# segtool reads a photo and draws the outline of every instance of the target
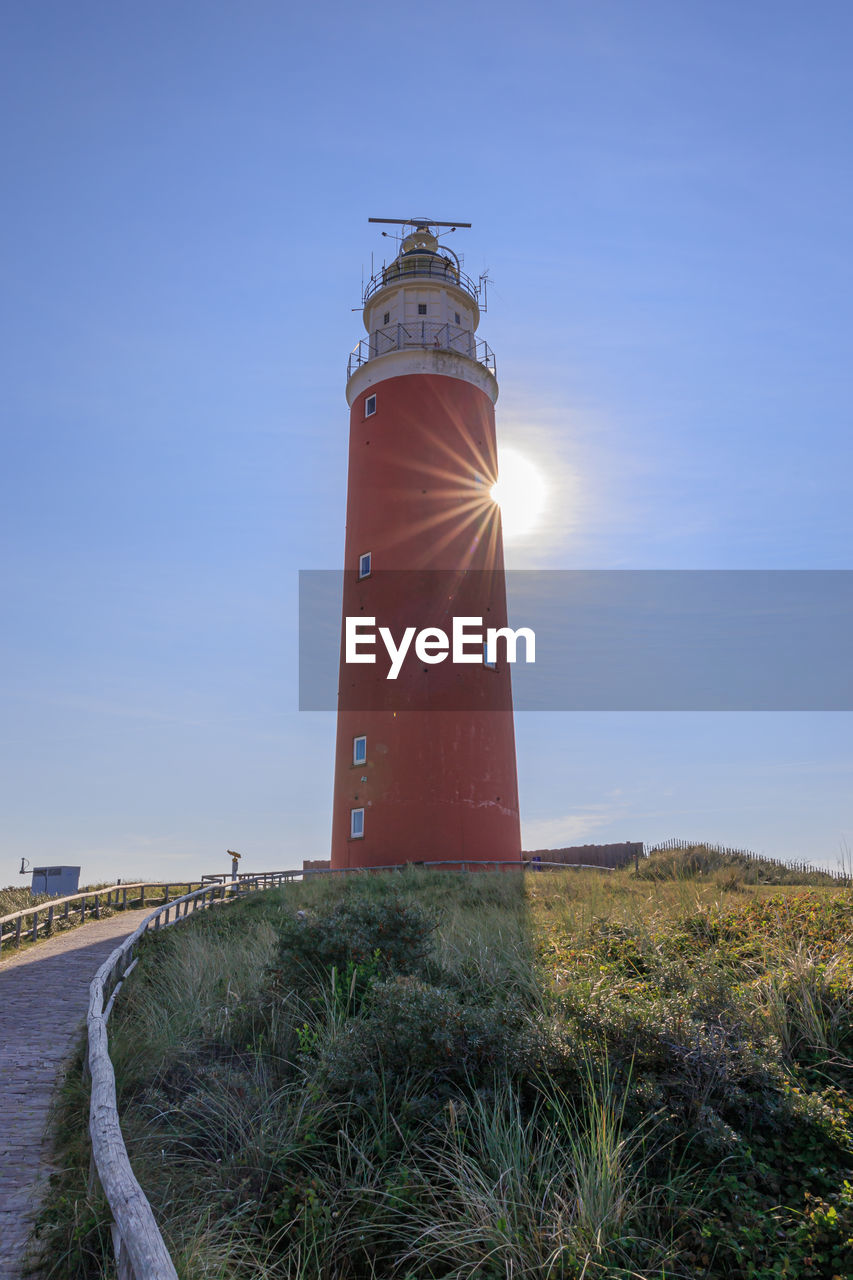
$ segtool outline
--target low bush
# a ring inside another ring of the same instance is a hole
[[[357,966],[370,967],[384,976],[391,972],[406,974],[421,971],[432,950],[432,937],[437,924],[436,916],[396,893],[373,897],[361,892],[355,892],[336,902],[330,909],[297,913],[280,926],[279,968],[284,978],[312,971],[317,974],[334,967],[340,971]]]
[[[375,983],[363,1010],[349,1020],[319,1048],[314,1069],[317,1085],[330,1096],[351,1096],[358,1105],[370,1106],[381,1096],[397,1098],[408,1090],[417,1092],[420,1114],[430,1114],[461,1091],[492,1086],[496,1079],[514,1079],[521,1061],[521,1032],[525,1021],[523,1011],[517,1003],[500,999],[490,1006],[464,1004],[456,991],[407,976]]]

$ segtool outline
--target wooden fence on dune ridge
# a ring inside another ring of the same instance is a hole
[[[826,876],[839,883],[848,886],[853,885],[853,874],[841,868],[834,870],[822,867],[803,861],[787,861],[755,853],[746,849],[726,846],[708,841],[673,839],[646,846],[645,852],[647,856],[654,852],[683,851],[694,849],[706,849],[717,854],[739,858],[769,867],[787,869],[805,875],[813,874]]]

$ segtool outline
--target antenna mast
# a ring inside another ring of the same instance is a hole
[[[426,227],[471,228],[471,223],[459,221],[455,222],[441,221],[425,218],[402,219],[369,217],[367,222],[400,225],[410,225],[418,228]]]

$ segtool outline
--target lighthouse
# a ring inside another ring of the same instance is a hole
[[[370,219],[402,227],[398,256],[369,279],[362,296],[366,334],[350,355],[346,392],[350,413],[347,513],[331,858],[331,869],[386,866],[412,862],[520,864],[521,850],[510,666],[505,653],[486,650],[477,640],[475,621],[500,630],[508,625],[500,512],[490,493],[497,479],[495,413],[498,387],[494,354],[478,334],[482,285],[471,280],[443,241],[453,228],[471,225],[420,219]],[[394,674],[388,654],[370,643],[370,623],[396,637],[419,633]],[[458,654],[444,651],[436,638],[460,626],[474,636]],[[357,656],[346,638],[365,637]]]

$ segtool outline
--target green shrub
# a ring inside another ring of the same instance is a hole
[[[300,969],[327,970],[334,967],[344,972],[348,965],[361,966],[375,964],[382,973],[416,973],[422,968],[432,950],[432,936],[437,924],[435,916],[397,894],[391,894],[378,898],[361,893],[354,893],[337,902],[328,910],[312,913],[302,913],[287,920],[281,928],[279,957],[281,970],[289,974]]]
[[[400,976],[375,984],[363,1013],[349,1021],[320,1050],[316,1067],[316,1081],[328,1095],[351,1095],[359,1105],[367,1105],[380,1095],[397,1092],[414,1080],[421,1099],[431,1098],[439,1104],[452,1093],[492,1084],[496,1075],[513,1075],[520,1061],[518,1038],[525,1019],[519,1006],[511,1001],[488,1006],[464,1004],[455,990],[432,985],[413,976]]]

